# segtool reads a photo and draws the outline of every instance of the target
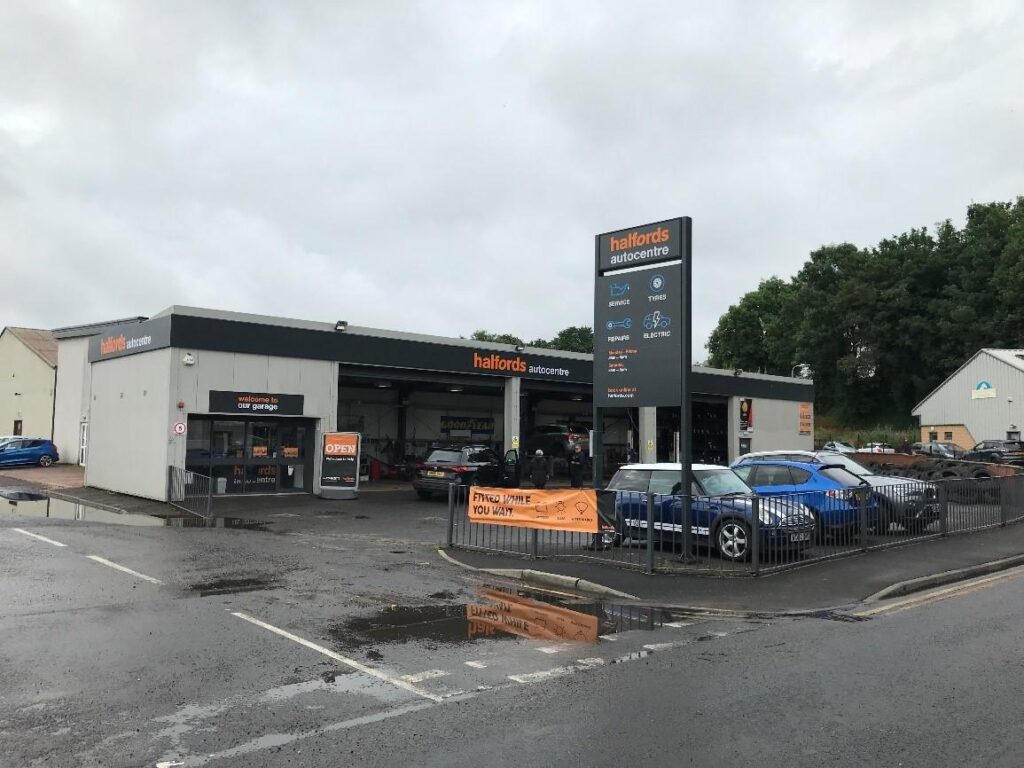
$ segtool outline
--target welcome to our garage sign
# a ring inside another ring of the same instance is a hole
[[[543,490],[484,488],[470,487],[468,517],[473,522],[546,530],[593,533],[612,527],[614,495],[585,489]]]

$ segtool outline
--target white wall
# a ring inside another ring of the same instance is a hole
[[[754,397],[753,402],[754,426],[751,438],[751,451],[786,450],[814,450],[813,430],[813,404],[812,408],[812,430],[810,435],[799,435],[799,403],[795,401],[774,400]],[[740,416],[740,397],[731,397],[729,408],[729,460],[733,462],[738,456],[740,434],[739,430]]]
[[[209,394],[211,390],[246,392],[259,392],[304,395],[303,417],[317,419],[315,440],[314,473],[314,491],[319,492],[321,446],[323,433],[336,431],[338,396],[338,365],[334,362],[196,350],[170,349],[169,353],[170,389],[163,411],[169,436],[171,427],[175,421],[187,421],[188,414],[209,414]],[[168,438],[169,450],[165,453],[164,473],[168,465],[183,467],[185,463],[186,437]],[[182,361],[187,352],[195,359],[195,365],[185,366]]]
[[[92,396],[89,412],[89,450],[85,479],[88,486],[159,500],[166,500],[168,449],[171,439],[171,422],[167,406],[170,396],[171,349],[164,349],[93,363],[92,368]]]
[[[62,463],[77,464],[79,460],[80,434],[80,423],[88,418],[91,395],[91,375],[88,359],[88,337],[58,340],[58,361],[56,394],[54,408],[54,438]]]
[[[22,421],[22,434],[29,437],[52,438],[54,387],[54,370],[10,332],[4,332],[0,337],[0,436],[13,434],[14,420]]]

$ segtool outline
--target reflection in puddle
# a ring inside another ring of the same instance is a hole
[[[250,577],[246,578],[223,578],[189,585],[189,590],[198,593],[200,597],[230,594],[268,589],[276,589],[280,586],[272,578],[260,577]]]
[[[6,499],[7,505],[0,503],[0,514],[8,514],[20,517],[72,520],[127,526],[194,528],[227,528],[266,531],[268,522],[234,517],[215,517],[207,519],[194,516],[135,514],[120,513],[58,498],[50,498],[43,494],[15,489],[2,488],[0,492],[0,499]]]
[[[391,606],[369,616],[348,619],[329,628],[329,635],[344,649],[357,649],[372,645],[418,641],[451,644],[467,643],[478,640],[505,640],[519,637],[558,642],[597,643],[599,636],[634,630],[653,630],[686,617],[683,613],[664,608],[599,602],[574,602],[524,590],[515,590],[486,587],[479,590],[477,601],[457,605]]]

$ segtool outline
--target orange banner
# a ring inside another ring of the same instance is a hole
[[[597,642],[600,621],[594,616],[497,590],[483,589],[480,595],[491,604],[471,604],[466,606],[469,638],[492,635],[499,632],[536,639],[558,641]]]
[[[593,533],[599,532],[599,520],[596,491],[592,490],[574,489],[545,490],[529,489],[510,489],[471,487],[468,502],[468,517],[474,522],[547,530]]]

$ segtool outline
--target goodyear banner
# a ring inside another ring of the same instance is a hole
[[[594,533],[614,527],[614,492],[600,492],[584,489],[561,489],[555,490],[491,488],[471,487],[468,502],[468,517],[473,522],[546,530]]]
[[[492,635],[498,632],[542,640],[585,642],[597,642],[599,627],[599,617],[497,590],[483,589],[480,596],[489,602],[466,605],[469,638]]]

